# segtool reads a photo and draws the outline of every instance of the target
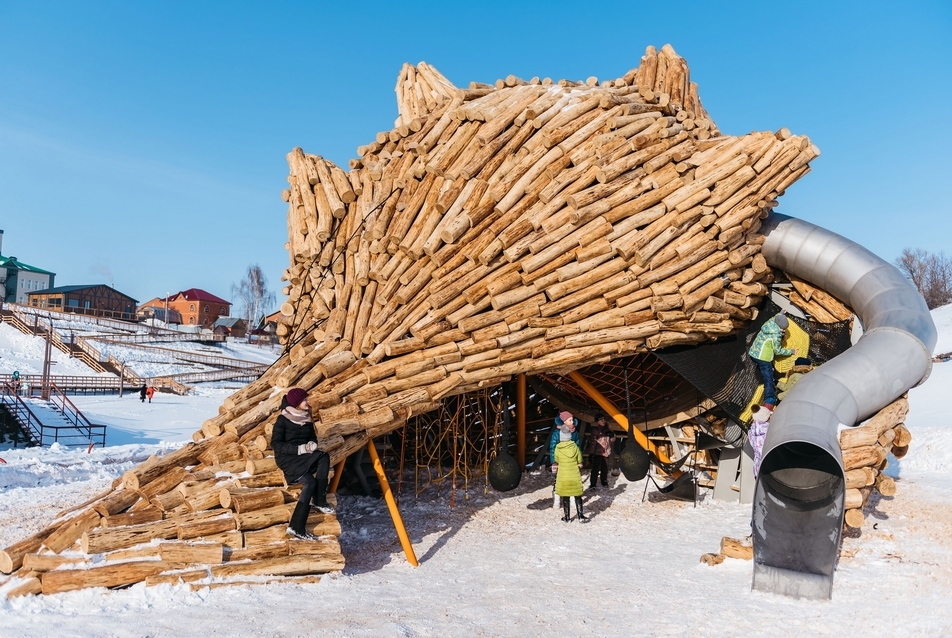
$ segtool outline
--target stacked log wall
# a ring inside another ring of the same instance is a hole
[[[861,528],[865,521],[864,509],[875,491],[888,498],[896,495],[896,484],[893,478],[883,472],[888,466],[888,457],[891,453],[895,459],[901,459],[906,455],[912,436],[904,422],[909,408],[907,396],[903,396],[884,408],[860,426],[843,430],[839,437],[846,480],[845,509],[845,522],[848,527]]]

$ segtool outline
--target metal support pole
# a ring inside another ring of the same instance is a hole
[[[334,469],[334,476],[331,481],[329,486],[328,493],[332,494],[335,493],[339,485],[342,475],[346,458],[336,465]]]
[[[524,469],[526,464],[526,415],[527,385],[525,372],[517,375],[516,384],[517,391],[516,402],[517,440],[517,460],[521,469]]]
[[[382,491],[389,510],[398,536],[408,562],[415,567],[419,565],[413,549],[400,514],[395,500],[386,477],[382,463],[375,448],[373,440],[368,441],[367,448],[373,463],[374,469],[377,474]]]
[[[666,463],[671,462],[665,453],[650,442],[644,434],[636,428],[630,428],[628,419],[609,399],[602,394],[584,377],[575,370],[568,374],[580,387],[587,394],[619,424],[626,430],[632,429],[636,441],[641,447],[654,453],[661,462]]]

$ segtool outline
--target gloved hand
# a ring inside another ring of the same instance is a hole
[[[298,446],[298,455],[308,454],[314,452],[317,448],[317,443],[313,441],[303,444]]]
[[[552,464],[551,466],[551,470],[553,474],[556,474],[558,470],[558,464]]]

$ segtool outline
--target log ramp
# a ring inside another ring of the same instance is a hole
[[[459,89],[428,64],[402,67],[396,88],[399,115],[392,130],[380,133],[346,169],[296,148],[289,155],[288,221],[290,264],[279,332],[285,353],[263,376],[232,395],[182,449],[128,471],[109,491],[0,554],[0,569],[25,581],[9,595],[196,580],[207,585],[247,576],[299,576],[342,570],[338,521],[313,515],[308,529],[323,536],[312,544],[288,540],[284,533],[296,493],[275,467],[268,441],[283,391],[296,385],[308,390],[318,436],[335,466],[374,438],[399,428],[409,417],[435,409],[442,398],[496,385],[519,374],[564,373],[639,352],[726,336],[753,318],[772,272],[762,257],[760,226],[784,190],[808,172],[819,151],[808,139],[785,130],[723,136],[701,103],[686,62],[667,44],[659,51],[649,46],[639,65],[618,79],[582,81],[509,78]]]

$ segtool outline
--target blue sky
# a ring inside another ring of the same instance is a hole
[[[195,286],[227,298],[250,264],[260,263],[280,299],[280,274],[286,266],[286,206],[278,195],[286,185],[285,154],[296,145],[343,165],[397,117],[393,87],[402,63],[426,60],[459,86],[506,76],[615,79],[637,64],[646,45],[670,43],[687,60],[705,106],[725,134],[785,128],[812,138],[822,151],[811,173],[785,193],[778,210],[841,233],[891,261],[907,246],[952,253],[952,217],[946,188],[952,176],[952,3],[946,2],[636,2],[330,3],[308,2],[0,2],[0,229],[5,230],[2,253],[56,273],[58,285],[106,282],[140,300]]]

